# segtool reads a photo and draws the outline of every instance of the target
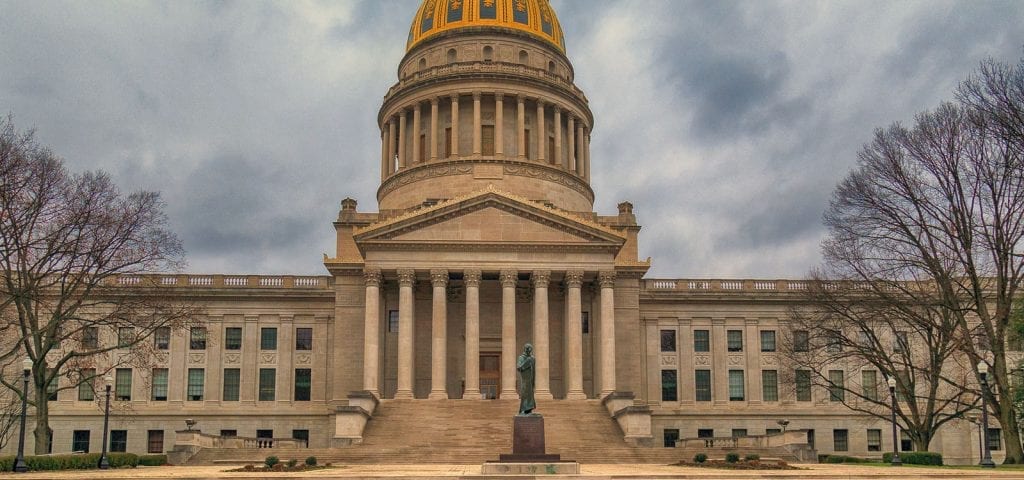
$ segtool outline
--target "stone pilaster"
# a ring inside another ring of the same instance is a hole
[[[569,172],[575,172],[577,167],[577,163],[575,151],[575,119],[572,114],[568,114],[567,124],[567,137],[568,157],[566,160],[565,170]]]
[[[495,131],[494,135],[495,149],[494,147],[495,156],[504,156],[504,96],[502,92],[495,92]]]
[[[407,142],[409,137],[408,132],[408,112],[404,109],[399,117],[398,158],[399,170],[404,170],[408,168],[407,147]]]
[[[615,335],[615,314],[614,291],[616,276],[615,271],[600,271],[599,275],[600,295],[600,346],[601,368],[601,397],[615,392],[616,386],[615,372],[616,368]]]
[[[566,271],[565,283],[567,288],[566,299],[567,304],[566,335],[568,342],[568,356],[567,375],[568,381],[566,398],[571,400],[587,398],[583,390],[582,372],[582,318],[581,289],[584,272],[577,270]]]
[[[525,134],[525,98],[520,94],[517,98],[517,157],[521,159],[527,158],[527,148]]]
[[[533,343],[536,362],[536,371],[535,394],[536,398],[545,399],[553,398],[550,389],[550,363],[548,290],[551,271],[539,270],[532,273],[531,280],[534,288]]]
[[[466,312],[465,317],[466,324],[465,333],[466,351],[465,366],[465,384],[464,399],[480,399],[479,369],[480,329],[479,289],[481,280],[481,270],[466,270],[463,274],[465,289]]]
[[[382,275],[380,269],[365,269],[364,276],[366,285],[365,300],[364,333],[364,348],[363,389],[369,391],[380,397],[379,373],[380,337],[380,288],[382,281]]]
[[[472,146],[473,150],[473,154],[479,156],[482,152],[482,130],[481,107],[481,92],[473,92],[473,142]]]
[[[454,93],[451,97],[451,135],[450,156],[454,158],[459,156],[459,133],[460,129],[459,120],[459,95]]]
[[[415,271],[410,269],[398,270],[399,286],[399,339],[398,360],[398,371],[396,399],[412,399],[413,395],[415,367],[414,362],[414,330],[415,326],[414,305],[414,295],[413,288],[415,281]]]
[[[547,138],[545,124],[545,117],[544,119],[545,111],[544,102],[538,98],[536,104],[537,102],[537,136],[536,134],[538,149],[538,154],[536,158],[538,162],[544,162],[546,157],[546,140]]]
[[[431,271],[432,293],[432,315],[431,386],[430,399],[448,399],[446,386],[447,378],[447,295],[446,291],[449,279],[448,270],[436,269]]]
[[[518,399],[516,388],[516,303],[515,292],[518,279],[518,272],[514,270],[501,270],[500,275],[500,281],[502,292],[501,367],[501,388],[500,399]]]
[[[553,106],[554,124],[554,140],[555,158],[552,160],[554,164],[560,167],[563,165],[562,144],[561,108],[556,105]]]
[[[438,158],[438,153],[437,149],[438,141],[439,117],[439,99],[435,97],[431,99],[431,122],[430,145],[430,160],[435,162]]]
[[[421,105],[418,101],[413,108],[413,118],[412,135],[410,135],[410,140],[412,143],[412,152],[411,165],[415,165],[421,162],[423,158],[423,152],[421,152],[421,144],[419,140],[421,133]]]

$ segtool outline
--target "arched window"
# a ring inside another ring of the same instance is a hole
[[[551,75],[556,73],[556,67],[554,62],[549,60],[548,65],[548,71]]]
[[[493,59],[493,48],[490,46],[485,46],[483,49],[483,60],[486,62],[491,62]]]
[[[527,64],[529,60],[529,55],[525,50],[521,50],[519,53],[519,62],[522,64]]]
[[[425,58],[421,58],[419,61],[419,69],[422,70],[426,69],[427,63]]]
[[[449,49],[447,53],[447,61],[450,65],[450,63],[455,63],[457,59],[457,53],[455,49]]]

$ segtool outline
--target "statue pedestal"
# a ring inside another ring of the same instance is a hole
[[[541,415],[515,415],[513,422],[513,454],[501,454],[497,462],[487,462],[482,467],[482,475],[506,474],[579,474],[579,463],[570,461],[562,461],[559,454],[545,454],[544,420]]]

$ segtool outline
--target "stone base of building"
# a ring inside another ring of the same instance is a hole
[[[489,462],[483,464],[481,472],[484,475],[538,475],[561,474],[580,474],[580,466],[578,462],[529,463],[517,463]]]

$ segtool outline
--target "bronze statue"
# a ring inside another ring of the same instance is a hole
[[[520,406],[519,415],[530,415],[532,411],[536,408],[535,395],[535,359],[532,354],[533,348],[531,344],[527,343],[524,347],[524,353],[518,357],[517,366],[519,381],[519,386]]]

